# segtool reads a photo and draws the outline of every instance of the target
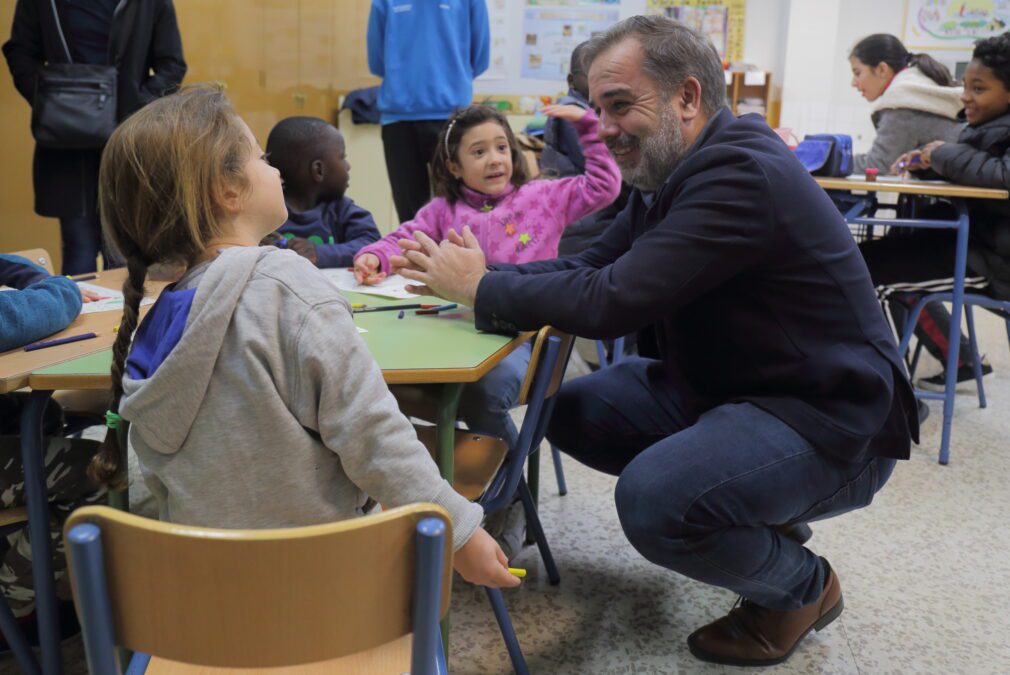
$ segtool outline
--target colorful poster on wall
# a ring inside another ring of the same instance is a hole
[[[928,50],[944,49],[955,50],[969,50],[976,40],[994,36],[1005,32],[1010,24],[1010,0],[906,0],[903,41],[909,49]]]
[[[682,22],[708,36],[724,61],[742,61],[746,10],[746,0],[724,0],[717,2],[710,0],[647,0],[647,13],[665,15]]]
[[[507,77],[506,62],[509,47],[508,12],[506,0],[488,0],[487,4],[491,42],[489,67],[477,80],[503,80]]]
[[[551,7],[527,6],[524,10],[523,39],[521,74],[523,78],[554,80],[565,80],[569,71],[571,53],[576,45],[605,30],[619,20],[619,9],[616,2],[582,3],[578,6],[560,6],[555,2]]]

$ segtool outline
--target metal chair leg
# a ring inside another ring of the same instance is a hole
[[[549,580],[552,585],[560,583],[560,576],[551,552],[533,500],[528,487],[521,477],[518,486],[518,491],[522,500],[525,512],[527,524],[527,530],[532,532],[547,571]]]
[[[484,587],[500,629],[515,672],[519,675],[528,675],[529,671],[516,636],[500,589]]]
[[[973,313],[973,309],[971,304],[965,302],[964,309],[967,324],[971,355],[973,363],[973,371],[976,382],[979,404],[979,408],[986,408],[987,404],[984,390],[981,359],[978,348]]]
[[[562,461],[561,454],[557,447],[551,444],[551,451],[559,493],[562,497],[568,493]]]
[[[28,512],[36,611],[42,657],[42,669],[45,675],[62,675],[62,662],[60,650],[60,635],[51,550],[51,538],[45,466],[45,452],[42,425],[44,411],[52,395],[53,391],[32,391],[21,415],[21,439],[25,486],[25,496]]]
[[[40,675],[39,666],[22,630],[5,599],[0,596],[0,632],[6,639],[16,660],[23,672],[29,675]]]

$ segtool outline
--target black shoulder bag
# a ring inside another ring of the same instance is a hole
[[[61,149],[100,149],[117,126],[116,113],[117,70],[115,66],[109,65],[74,63],[62,29],[54,0],[50,0],[57,31],[67,58],[67,63],[49,63],[41,67],[38,74],[32,112],[31,127],[34,138],[40,146]]]

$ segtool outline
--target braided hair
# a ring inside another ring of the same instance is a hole
[[[192,266],[204,251],[209,240],[222,234],[215,202],[223,187],[234,187],[243,192],[249,188],[243,168],[251,150],[244,127],[221,88],[208,85],[194,85],[150,103],[123,122],[111,136],[103,152],[99,174],[99,207],[105,237],[127,262],[128,277],[124,284],[124,309],[113,348],[112,381],[108,433],[89,469],[90,477],[100,483],[117,488],[125,484],[123,453],[116,427],[119,406],[123,393],[123,374],[133,334],[137,327],[148,267],[157,264]]]

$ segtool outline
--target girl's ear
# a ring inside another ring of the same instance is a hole
[[[215,205],[226,215],[235,215],[240,212],[244,201],[242,192],[236,185],[226,182],[214,190],[214,197]]]
[[[456,162],[451,159],[447,161],[447,167],[449,171],[455,178],[460,179],[462,175],[462,169],[460,165]]]
[[[893,70],[890,65],[883,61],[881,61],[873,70],[878,77],[890,79],[895,74]]]

